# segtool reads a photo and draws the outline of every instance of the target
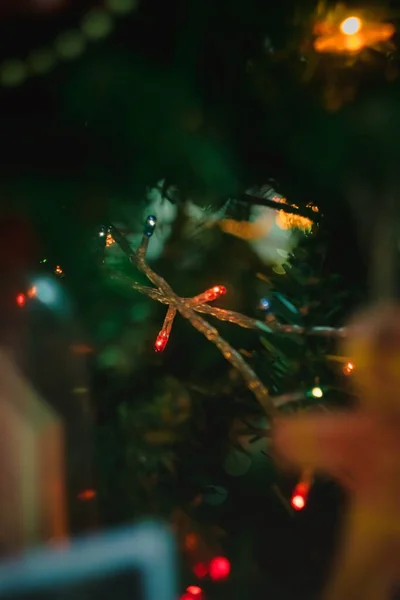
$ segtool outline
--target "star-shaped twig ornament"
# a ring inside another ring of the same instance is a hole
[[[116,226],[109,226],[109,234],[136,267],[147,276],[154,287],[145,286],[115,272],[108,273],[112,279],[125,283],[137,291],[169,307],[162,327],[155,342],[154,348],[156,352],[162,352],[166,348],[176,314],[180,313],[196,329],[218,348],[225,358],[241,375],[248,388],[254,395],[266,414],[271,418],[276,414],[276,410],[290,403],[296,403],[309,396],[321,397],[312,393],[293,392],[274,397],[270,396],[267,389],[239,352],[220,336],[219,331],[196,313],[202,313],[247,329],[251,329],[270,334],[274,333],[306,335],[321,337],[343,338],[347,335],[346,328],[318,327],[308,328],[298,325],[279,323],[271,313],[268,317],[268,324],[262,321],[237,312],[213,306],[208,304],[227,292],[223,285],[216,285],[204,292],[192,298],[185,298],[178,296],[164,279],[150,268],[146,261],[147,248],[156,226],[157,220],[155,216],[149,216],[146,220],[142,240],[137,250],[132,249],[126,238]]]

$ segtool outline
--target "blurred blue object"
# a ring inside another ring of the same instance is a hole
[[[84,597],[87,600],[102,598],[149,600],[177,600],[176,583],[175,550],[172,536],[164,526],[149,522],[125,529],[73,541],[68,549],[44,549],[20,558],[4,562],[0,566],[0,599],[37,600],[61,597],[66,600]]]

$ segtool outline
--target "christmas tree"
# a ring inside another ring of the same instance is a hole
[[[3,146],[2,211],[3,345],[13,345],[32,381],[67,420],[69,512],[72,532],[118,524],[152,515],[172,522],[182,558],[182,597],[244,597],[252,590],[278,598],[311,597],[320,591],[332,554],[344,494],[334,482],[300,470],[288,473],[275,454],[269,437],[275,416],[316,408],[325,411],[353,404],[350,381],[356,365],[338,350],[348,316],[367,298],[366,269],[377,200],[395,171],[397,152],[391,131],[396,122],[397,63],[390,12],[311,3],[296,11],[289,3],[185,2],[117,0],[21,3],[9,3],[1,22],[3,62],[0,66]]]

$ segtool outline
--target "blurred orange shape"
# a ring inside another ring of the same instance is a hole
[[[330,27],[315,39],[314,44],[315,50],[320,53],[354,53],[358,52],[364,48],[388,41],[392,37],[395,32],[394,26],[388,23],[360,22],[360,28],[354,29],[354,33],[345,33],[342,28],[347,26],[345,24],[355,17],[351,17],[344,20],[339,27]]]
[[[91,489],[88,489],[83,491],[78,494],[78,499],[81,501],[88,501],[93,500],[96,496],[97,495],[95,490]]]

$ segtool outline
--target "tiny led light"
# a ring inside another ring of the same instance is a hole
[[[353,372],[354,368],[354,364],[352,362],[348,362],[343,368],[343,372],[345,375],[349,375]]]
[[[292,497],[291,502],[292,507],[297,510],[302,510],[305,506],[305,501],[304,497],[298,494],[297,494]]]
[[[316,398],[320,398],[323,397],[323,392],[321,388],[319,387],[314,387],[311,391],[312,396]]]
[[[302,510],[306,505],[307,498],[309,493],[310,485],[309,481],[302,481],[297,484],[293,492],[291,499],[291,506],[296,510]]]
[[[361,20],[357,17],[353,16],[347,18],[341,23],[340,28],[343,34],[348,35],[353,35],[359,32],[362,26]]]
[[[163,352],[168,342],[169,336],[168,334],[162,331],[158,334],[154,346],[154,350],[157,352]]]
[[[206,296],[208,301],[212,301],[216,299],[220,296],[226,294],[226,289],[224,286],[218,285],[205,292],[205,296]]]

